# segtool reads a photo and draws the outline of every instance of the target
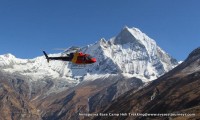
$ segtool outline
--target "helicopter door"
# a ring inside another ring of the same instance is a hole
[[[78,58],[79,53],[74,53],[73,60],[72,58],[72,63],[76,63]]]
[[[84,56],[78,56],[77,61],[77,63],[84,64],[86,61],[86,57]]]

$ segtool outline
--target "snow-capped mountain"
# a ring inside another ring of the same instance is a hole
[[[135,28],[131,28],[125,27],[117,36],[107,41],[104,39],[102,39],[98,42],[94,44],[83,49],[83,51],[84,51],[93,55],[97,58],[98,62],[91,68],[94,73],[120,73],[124,74],[128,76],[140,77],[144,80],[151,80],[155,79],[171,69],[178,64],[176,60],[171,57],[158,46],[154,40],[150,38],[139,30],[140,29]]]
[[[81,69],[71,69],[71,64],[67,62],[57,61],[50,61],[50,63],[47,62],[44,56],[40,56],[36,58],[32,59],[23,59],[17,58],[11,54],[0,55],[0,65],[1,69],[7,72],[14,74],[19,74],[24,75],[28,77],[30,81],[35,81],[47,79],[52,79],[56,80],[58,87],[60,82],[63,86],[71,84],[72,85],[76,85],[84,80],[93,80],[97,78],[103,77],[107,77],[111,75],[121,74],[127,77],[136,77],[141,79],[145,81],[153,80],[167,72],[171,69],[178,64],[176,60],[171,57],[159,47],[153,39],[149,38],[146,34],[142,33],[139,29],[135,28],[130,28],[126,27],[115,37],[114,37],[109,40],[102,39],[95,43],[82,48],[81,50],[85,53],[89,53],[97,59],[96,63],[91,65],[87,65]],[[61,56],[61,52],[57,54],[51,54],[48,56]]]
[[[51,61],[48,63],[41,50],[41,56],[31,59],[20,59],[11,54],[0,55],[0,96],[2,96],[0,102],[4,107],[0,107],[2,110],[0,118],[4,118],[6,116],[18,119],[51,119],[59,119],[63,120],[70,119],[79,119],[79,113],[90,113],[95,112],[109,105],[114,100],[124,93],[130,90],[136,91],[148,82],[157,78],[170,70],[178,64],[176,60],[171,57],[158,46],[155,41],[136,28],[131,28],[125,27],[117,36],[108,40],[102,39],[95,43],[81,48],[82,52],[90,54],[98,60],[95,64],[87,65],[81,69],[72,69],[72,64],[69,62],[55,61]],[[57,54],[49,54],[49,56],[61,56],[62,52]],[[5,110],[4,112],[5,107],[11,113],[9,116]],[[26,116],[19,114],[23,114],[26,113]]]

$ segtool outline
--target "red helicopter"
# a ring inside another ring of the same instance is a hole
[[[67,54],[66,55],[68,56],[53,57],[49,57],[45,51],[43,51],[44,54],[47,60],[48,63],[50,60],[58,60],[65,61],[69,61],[75,64],[82,65],[87,64],[91,64],[96,62],[96,58],[91,57],[89,54],[85,54],[81,52],[78,52],[78,51]]]

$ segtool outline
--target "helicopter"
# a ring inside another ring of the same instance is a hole
[[[80,52],[78,52],[78,49],[80,48],[71,48],[70,50],[66,51],[63,52],[67,55],[65,56],[53,57],[49,57],[45,51],[43,51],[44,54],[46,58],[48,63],[49,63],[50,60],[54,60],[67,61],[72,62],[74,64],[80,65],[91,64],[96,62],[96,58],[92,57],[91,56],[91,55]],[[71,50],[77,50],[74,52],[72,52],[68,54],[66,52],[70,51]]]

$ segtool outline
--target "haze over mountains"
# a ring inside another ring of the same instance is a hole
[[[109,40],[101,39],[96,43],[86,46],[81,49],[82,52],[90,54],[98,60],[95,64],[89,65],[82,69],[71,69],[71,64],[67,62],[65,63],[61,61],[50,61],[49,64],[43,55],[33,59],[20,59],[11,54],[0,55],[0,65],[1,69],[0,80],[1,81],[0,100],[2,106],[0,106],[1,112],[0,118],[13,119],[11,118],[18,119],[49,119],[47,120],[56,119],[87,119],[87,117],[80,117],[79,113],[97,113],[99,110],[104,112],[105,106],[117,104],[112,102],[119,99],[120,101],[127,102],[122,100],[121,95],[127,95],[127,91],[136,91],[140,88],[147,86],[148,87],[149,82],[158,78],[161,79],[163,75],[178,65],[177,61],[159,47],[154,40],[149,37],[136,28],[132,28],[124,27],[118,35]],[[48,56],[60,56],[61,52],[57,54],[51,54]]]

